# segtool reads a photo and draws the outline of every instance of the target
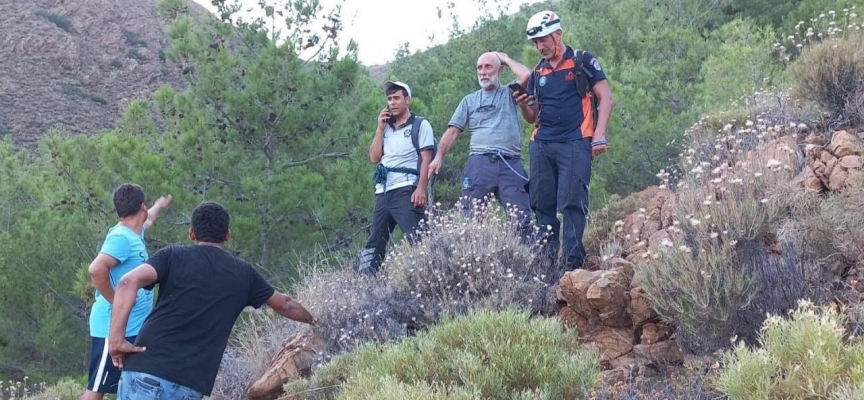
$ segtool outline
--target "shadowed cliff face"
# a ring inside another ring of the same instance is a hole
[[[38,138],[51,128],[60,128],[75,134],[92,134],[101,129],[111,127],[130,100],[147,96],[164,83],[180,88],[183,83],[176,65],[165,61],[164,52],[168,44],[163,31],[164,23],[158,13],[156,0],[0,0],[0,99],[0,136],[12,135],[17,145],[29,147],[35,146]],[[191,0],[189,6],[191,14],[203,17],[208,11]]]

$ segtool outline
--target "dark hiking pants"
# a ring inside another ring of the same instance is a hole
[[[384,259],[386,248],[393,231],[398,224],[410,244],[416,243],[417,238],[416,231],[425,219],[425,208],[415,208],[410,198],[417,187],[408,186],[387,191],[376,196],[372,217],[372,223],[369,237],[365,246],[361,251],[359,263],[356,269],[358,273],[367,274],[373,274],[377,272]]]
[[[461,195],[465,200],[463,206],[466,211],[470,211],[472,201],[476,200],[483,201],[484,197],[497,199],[507,212],[515,214],[518,232],[526,243],[530,241],[531,229],[530,222],[531,218],[530,199],[525,186],[528,175],[524,168],[520,157],[500,156],[496,154],[483,154],[481,155],[470,155],[463,174],[463,181]],[[510,207],[515,208],[511,212]]]
[[[531,141],[529,145],[530,163],[530,199],[541,234],[549,234],[547,243],[544,248],[543,255],[554,262],[557,256],[561,226],[556,211],[563,213],[563,253],[564,269],[569,270],[581,267],[585,257],[585,251],[582,239],[585,228],[588,209],[588,187],[590,183],[591,167],[591,147],[590,138],[560,143],[552,143]],[[552,227],[547,232],[547,226]]]

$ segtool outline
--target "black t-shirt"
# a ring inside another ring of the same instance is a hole
[[[193,389],[210,396],[230,333],[238,316],[246,306],[261,307],[275,291],[250,264],[217,247],[204,245],[167,246],[158,251],[146,262],[157,271],[158,297],[154,309],[145,321],[136,341],[136,345],[147,347],[145,352],[128,355],[124,363],[125,370],[147,373]]]

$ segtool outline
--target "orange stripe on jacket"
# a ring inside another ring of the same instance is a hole
[[[584,118],[582,123],[580,127],[582,135],[582,138],[586,138],[593,137],[595,124],[593,112],[592,107],[592,99],[594,95],[593,93],[589,93],[582,98],[582,110]]]

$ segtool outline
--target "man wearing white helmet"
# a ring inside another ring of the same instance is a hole
[[[592,158],[607,151],[606,130],[613,105],[612,95],[605,75],[595,57],[587,51],[573,49],[563,43],[561,21],[558,15],[551,11],[541,11],[529,19],[525,33],[543,57],[534,69],[529,80],[526,93],[516,92],[514,96],[526,121],[536,125],[529,144],[530,164],[530,197],[539,227],[551,226],[545,255],[554,261],[557,255],[561,224],[555,211],[561,210],[564,218],[563,260],[565,269],[580,268],[585,258],[585,252],[582,240],[588,209],[588,188],[590,181]]]

